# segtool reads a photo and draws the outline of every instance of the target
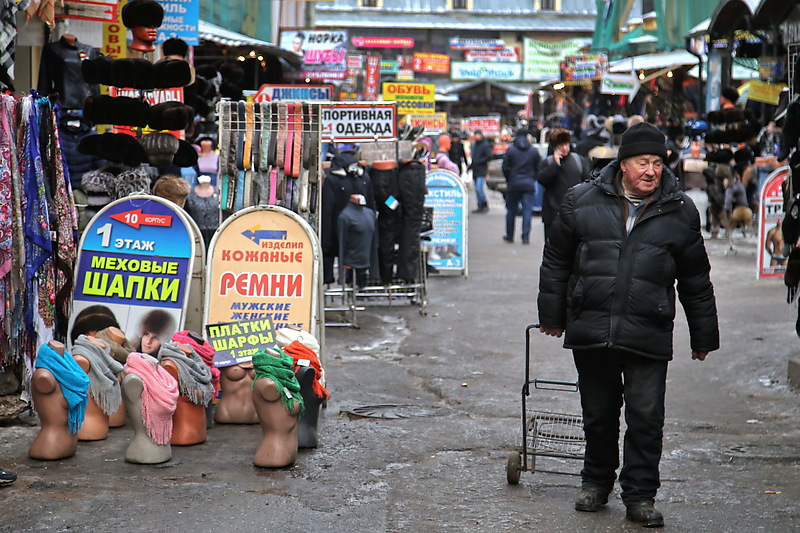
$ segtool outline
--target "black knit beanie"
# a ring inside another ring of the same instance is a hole
[[[621,161],[633,157],[641,155],[655,155],[660,156],[665,162],[667,158],[667,150],[665,136],[659,129],[645,122],[633,125],[622,134],[621,143],[617,156],[617,160]]]
[[[736,103],[740,96],[736,88],[729,86],[721,89],[721,97],[724,97],[732,103]]]

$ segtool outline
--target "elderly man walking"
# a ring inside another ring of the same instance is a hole
[[[645,527],[662,527],[665,521],[653,504],[660,484],[659,469],[662,447],[667,366],[673,355],[672,341],[675,315],[675,284],[688,321],[693,359],[704,360],[709,352],[719,348],[718,322],[713,287],[709,278],[710,266],[700,231],[699,215],[690,199],[681,190],[675,177],[665,166],[667,151],[663,133],[647,123],[635,124],[623,134],[617,160],[607,165],[596,179],[576,186],[567,193],[544,249],[538,305],[542,333],[558,337],[565,333],[564,348],[572,349],[578,375],[586,443],[581,492],[575,503],[576,510],[594,512],[603,508],[613,488],[619,463],[619,415],[624,402],[627,426],[619,481],[628,519]]]

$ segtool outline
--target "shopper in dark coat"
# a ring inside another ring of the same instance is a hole
[[[488,171],[488,164],[492,157],[492,148],[487,139],[485,139],[481,130],[474,131],[474,141],[472,147],[471,162],[468,168],[472,170],[474,187],[476,192],[477,208],[474,213],[483,213],[488,212],[488,203],[484,189],[486,178]]]
[[[465,149],[460,137],[457,132],[450,133],[451,142],[451,146],[448,153],[449,158],[459,169],[459,173],[463,173],[467,163],[467,159]]]
[[[640,123],[624,132],[617,160],[608,165],[595,180],[575,186],[567,193],[544,249],[538,305],[542,333],[559,337],[566,331],[564,347],[573,350],[581,396],[586,444],[581,493],[574,506],[579,511],[598,511],[606,504],[613,487],[619,460],[619,410],[624,401],[627,426],[620,482],[628,519],[647,527],[663,526],[663,518],[653,505],[659,483],[659,465],[662,448],[667,363],[673,356],[672,342],[675,313],[675,282],[688,321],[693,359],[704,360],[709,352],[719,348],[718,322],[709,264],[700,229],[699,216],[691,200],[679,188],[677,179],[664,165],[667,155],[663,134],[650,124]]]
[[[535,197],[536,178],[540,160],[538,149],[532,146],[527,136],[527,129],[520,129],[517,133],[516,137],[505,153],[502,164],[502,170],[507,182],[506,193],[506,232],[503,239],[508,242],[513,242],[515,229],[515,219],[521,203],[522,206],[522,243],[528,245],[532,214]]]
[[[549,238],[549,230],[557,214],[562,201],[568,189],[577,184],[590,179],[590,166],[587,159],[570,150],[572,138],[568,130],[562,129],[556,129],[551,133],[549,142],[554,152],[540,163],[537,178],[538,182],[544,187],[544,193],[542,209],[542,220],[544,225],[545,239]]]

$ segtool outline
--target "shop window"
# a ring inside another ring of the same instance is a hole
[[[538,10],[543,11],[561,11],[561,0],[537,0],[538,6]]]
[[[471,10],[473,7],[473,0],[448,0],[448,9],[453,10]]]
[[[361,7],[376,8],[382,8],[383,6],[383,0],[359,0],[360,2]]]

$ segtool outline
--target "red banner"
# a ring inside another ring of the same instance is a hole
[[[356,47],[363,48],[413,48],[415,45],[415,41],[413,38],[399,37],[352,37],[351,40],[352,44]]]
[[[435,73],[439,73],[446,74],[450,72],[450,58],[447,54],[424,53],[413,53],[412,70],[416,72]]]

